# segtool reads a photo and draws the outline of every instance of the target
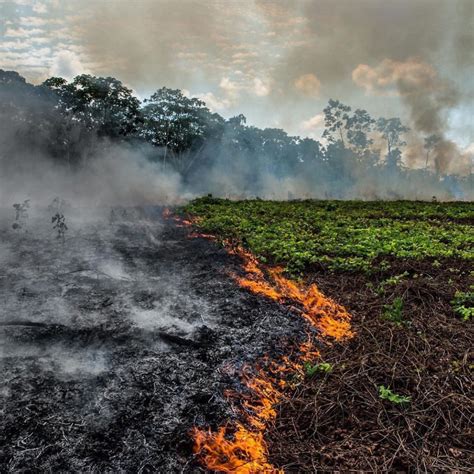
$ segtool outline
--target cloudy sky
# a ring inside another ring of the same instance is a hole
[[[321,133],[322,111],[329,98],[336,98],[354,107],[365,108],[375,116],[399,116],[423,135],[442,130],[462,148],[474,145],[473,100],[474,0],[107,0],[0,0],[0,68],[17,70],[30,81],[37,83],[52,75],[69,78],[84,72],[96,75],[111,75],[122,80],[144,98],[163,85],[180,88],[204,99],[210,108],[227,117],[240,113],[246,115],[249,123],[262,127],[281,127],[292,133],[318,138]]]

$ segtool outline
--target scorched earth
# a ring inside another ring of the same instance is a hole
[[[241,258],[203,238],[189,238],[189,229],[172,219],[163,219],[160,207],[97,211],[67,210],[65,238],[58,238],[51,222],[51,213],[45,210],[33,212],[20,229],[11,227],[15,217],[10,210],[2,210],[0,249],[0,381],[1,418],[0,425],[0,465],[2,471],[40,470],[44,471],[143,472],[196,472],[202,468],[193,453],[192,429],[197,425],[214,429],[239,416],[223,394],[228,390],[243,391],[238,373],[246,365],[251,366],[263,355],[277,358],[288,351],[287,345],[307,338],[304,321],[279,304],[252,294],[235,284],[235,276],[242,273]]]

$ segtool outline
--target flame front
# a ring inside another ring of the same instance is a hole
[[[337,340],[348,338],[353,336],[350,323],[350,316],[346,309],[321,293],[314,283],[308,287],[302,286],[283,276],[284,271],[282,267],[269,268],[265,269],[270,278],[266,278],[262,266],[252,254],[242,248],[238,247],[230,252],[240,254],[244,261],[243,267],[247,274],[247,277],[236,277],[237,282],[243,287],[248,289],[254,293],[262,295],[279,302],[295,305],[301,308],[301,314],[312,326],[317,328],[323,336],[329,336]]]
[[[218,472],[244,474],[264,473],[283,473],[269,462],[268,448],[264,438],[265,431],[277,416],[276,407],[284,395],[284,389],[290,387],[296,379],[304,377],[304,367],[306,363],[315,361],[319,355],[313,342],[313,335],[309,334],[307,339],[293,353],[281,357],[277,360],[271,360],[267,357],[262,359],[255,368],[245,367],[241,374],[243,385],[247,388],[246,393],[227,392],[233,398],[241,398],[242,421],[230,423],[214,431],[195,427],[191,433],[194,439],[194,452],[207,469]],[[301,285],[285,277],[283,267],[267,267],[259,263],[256,257],[241,247],[232,246],[230,242],[224,242],[229,253],[240,255],[243,262],[242,266],[247,276],[233,275],[238,284],[252,292],[291,307],[293,311],[299,313],[320,336],[320,342],[330,343],[331,339],[340,341],[354,336],[350,322],[350,316],[346,309],[321,293],[315,284]],[[196,222],[175,218],[180,226],[189,226]],[[189,237],[216,238],[206,234],[191,233]]]
[[[276,407],[283,397],[283,389],[289,385],[289,375],[297,375],[304,376],[304,364],[315,360],[319,354],[309,336],[307,341],[301,344],[298,351],[290,356],[284,356],[277,361],[262,360],[263,368],[258,368],[249,375],[243,370],[242,380],[251,395],[241,394],[244,423],[237,422],[220,428],[216,431],[193,428],[193,434],[195,442],[194,451],[208,469],[220,472],[243,474],[281,472],[269,463],[267,445],[264,438],[264,434],[268,426],[277,416]],[[246,273],[245,277],[233,276],[240,286],[252,292],[281,303],[293,306],[326,341],[330,339],[341,340],[353,337],[350,322],[350,316],[346,309],[321,293],[315,284],[305,287],[285,277],[282,267],[270,268],[263,267],[252,254],[240,247],[233,248],[228,245],[229,252],[239,255],[243,260],[243,268]]]

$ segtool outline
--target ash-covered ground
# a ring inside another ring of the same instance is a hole
[[[175,221],[161,219],[161,208],[148,207],[90,212],[65,210],[67,229],[64,240],[57,237],[48,210],[31,213],[21,229],[13,229],[14,217],[9,210],[2,210],[0,241],[0,471],[5,472],[33,471],[130,472],[195,472],[201,469],[192,454],[192,441],[188,432],[194,425],[215,427],[235,415],[222,392],[239,384],[238,369],[246,362],[252,363],[265,353],[284,350],[285,340],[303,336],[303,323],[283,307],[240,289],[228,273],[240,271],[240,261],[213,242],[200,238],[187,239],[188,229],[177,227]]]

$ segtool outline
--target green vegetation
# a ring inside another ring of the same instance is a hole
[[[398,326],[402,325],[406,322],[403,317],[403,299],[397,296],[392,303],[384,306],[383,319],[387,320],[393,323]]]
[[[457,315],[461,316],[464,321],[470,320],[474,315],[474,285],[471,286],[471,291],[465,292],[457,291],[451,303],[452,303],[454,311]]]
[[[329,363],[325,362],[318,363],[314,365],[308,362],[304,365],[305,374],[309,377],[315,376],[314,375],[319,372],[322,373],[330,373],[333,369],[333,365]]]
[[[368,273],[389,268],[391,259],[430,259],[435,266],[440,264],[440,260],[451,258],[470,260],[474,258],[472,223],[474,216],[474,203],[438,203],[395,201],[391,202],[330,201],[308,201],[278,202],[257,200],[231,201],[207,197],[196,200],[185,207],[184,211],[200,218],[199,225],[205,231],[242,242],[264,261],[286,265],[288,272],[296,274],[316,265],[332,271],[362,271]]]
[[[412,397],[400,395],[395,393],[390,389],[384,386],[385,385],[380,385],[378,388],[379,397],[383,400],[387,400],[395,404],[405,404],[410,403]]]

